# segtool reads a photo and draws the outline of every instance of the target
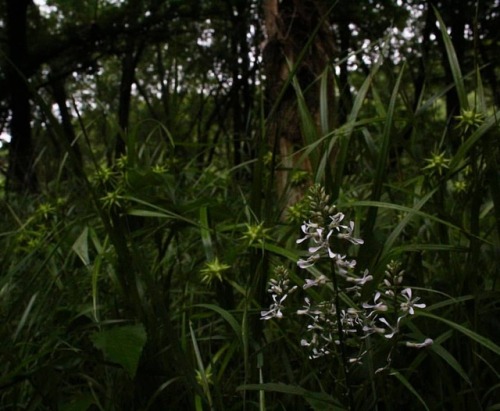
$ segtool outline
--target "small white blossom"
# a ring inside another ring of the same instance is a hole
[[[340,223],[344,218],[345,217],[343,213],[339,212],[334,215],[329,217],[332,220],[328,226],[328,228],[332,230],[335,229],[338,231],[339,231],[341,227],[345,227],[343,226],[341,226]]]
[[[433,344],[433,340],[429,338],[427,338],[421,343],[409,342],[409,341],[405,344],[407,347],[420,349],[431,345]]]
[[[322,285],[326,284],[329,280],[328,279],[325,275],[322,274],[315,279],[305,279],[306,283],[303,285],[303,289],[306,289],[315,286]]]
[[[296,243],[301,243],[307,240],[308,239],[312,239],[317,242],[321,242],[323,231],[324,229],[317,224],[309,221],[310,222],[304,222],[301,227],[302,232],[306,235],[303,238],[296,240]]]
[[[345,232],[337,234],[337,237],[341,239],[345,239],[356,245],[360,245],[365,243],[362,239],[355,238],[352,236],[354,228],[354,222],[350,220],[349,226],[341,226],[345,231]]]
[[[274,302],[270,307],[271,308],[267,311],[261,311],[261,319],[264,320],[268,320],[274,318],[282,319],[283,315],[283,314],[281,310],[284,308],[283,303],[286,298],[287,298],[288,294],[281,296],[278,300],[278,297],[280,297],[273,293],[272,298]]]
[[[361,278],[354,277],[352,276],[347,276],[346,279],[348,282],[352,282],[356,284],[357,285],[363,285],[369,281],[373,280],[373,276],[371,275],[369,275],[369,271],[366,269],[363,274],[363,277]]]
[[[362,329],[365,335],[364,337],[366,337],[370,335],[375,333],[378,334],[383,334],[386,332],[385,328],[375,326],[375,317],[374,320],[369,323],[365,325],[364,325]]]
[[[319,254],[315,254],[310,256],[306,259],[299,259],[297,263],[298,266],[302,269],[304,269],[312,266],[321,258]]]
[[[391,332],[391,333],[388,334],[384,333],[384,337],[388,339],[391,339],[399,330],[399,322],[401,318],[398,318],[397,323],[395,327],[391,326],[387,320],[385,318],[381,317],[380,319],[379,317],[379,321],[386,325]]]
[[[402,302],[400,305],[401,310],[405,313],[409,313],[411,315],[415,314],[414,313],[414,307],[421,308],[425,308],[427,304],[421,303],[417,304],[416,302],[420,300],[419,296],[413,299],[412,298],[412,292],[411,288],[405,288],[405,289],[401,291],[401,295],[405,298],[406,301]]]
[[[376,312],[384,312],[388,310],[388,306],[381,300],[379,302],[380,296],[381,298],[381,293],[377,291],[374,298],[374,304],[372,305],[367,303],[363,303],[362,308],[374,310],[367,316],[369,317],[375,313]]]

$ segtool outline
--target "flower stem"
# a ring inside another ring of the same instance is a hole
[[[353,401],[351,389],[349,380],[348,361],[347,357],[345,344],[344,339],[344,332],[341,320],[341,312],[339,290],[338,282],[336,272],[336,265],[332,261],[332,279],[334,290],[334,300],[338,330],[338,335],[341,354],[342,366],[344,377],[346,389],[345,393],[347,397],[348,403],[348,410],[353,410]]]

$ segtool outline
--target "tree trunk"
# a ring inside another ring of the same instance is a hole
[[[52,93],[55,101],[59,109],[61,117],[61,124],[65,139],[66,139],[67,146],[72,148],[71,159],[75,161],[74,167],[82,168],[83,163],[81,151],[78,144],[74,130],[69,109],[67,105],[67,95],[65,87],[64,79],[60,78],[54,78],[51,82]]]
[[[352,108],[353,99],[348,78],[348,60],[351,38],[351,31],[346,21],[339,25],[339,36],[341,51],[341,62],[339,66],[340,71],[338,79],[340,95],[339,102],[339,123],[344,125]]]
[[[125,154],[126,150],[126,135],[128,131],[131,99],[132,86],[134,82],[135,74],[135,70],[138,63],[141,52],[141,46],[136,51],[133,44],[130,44],[122,60],[122,73],[119,96],[118,119],[118,123],[120,131],[116,138],[115,151],[115,160]]]
[[[6,28],[7,36],[8,59],[6,74],[10,97],[10,104],[11,114],[10,129],[11,141],[9,147],[9,161],[6,187],[8,191],[27,192],[37,192],[38,185],[34,167],[34,154],[31,131],[31,118],[30,93],[26,75],[26,69],[28,60],[27,39],[27,11],[30,0],[7,0]]]
[[[267,39],[263,52],[264,71],[266,76],[266,93],[268,107],[278,104],[268,121],[267,130],[269,141],[281,163],[276,175],[278,193],[286,206],[292,205],[303,196],[302,187],[291,187],[290,180],[292,171],[299,169],[311,172],[311,165],[307,160],[302,164],[298,164],[299,156],[295,155],[297,150],[304,146],[304,139],[302,134],[296,94],[289,82],[291,67],[295,67],[295,77],[303,93],[307,107],[313,119],[319,124],[319,92],[320,82],[316,81],[326,68],[334,52],[333,34],[324,18],[326,11],[325,2],[317,0],[266,0],[263,5]],[[314,39],[309,43],[311,36],[316,33]],[[303,59],[298,58],[305,51]],[[331,92],[330,102],[334,100]]]
[[[230,8],[230,25],[232,34],[230,41],[233,60],[231,63],[232,80],[231,101],[231,106],[233,121],[233,135],[234,165],[239,166],[242,162],[246,161],[249,154],[247,138],[247,126],[251,108],[251,102],[253,97],[250,85],[252,72],[250,70],[251,64],[249,58],[250,51],[247,36],[249,30],[248,11],[250,4],[246,1],[235,2],[234,9]],[[243,171],[239,170],[237,176]]]

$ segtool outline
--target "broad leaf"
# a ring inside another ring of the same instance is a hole
[[[135,376],[142,351],[147,339],[147,335],[143,325],[139,324],[137,325],[131,325],[116,327],[111,329],[98,332],[92,335],[91,339],[95,347],[103,351],[106,357],[123,367],[132,379]]]

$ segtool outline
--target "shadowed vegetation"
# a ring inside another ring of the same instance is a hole
[[[163,410],[500,410],[500,267],[500,134],[498,114],[498,2],[394,1],[329,2],[318,0],[149,1],[38,2],[7,0],[1,4],[0,139],[1,198],[0,241],[0,410]]]

